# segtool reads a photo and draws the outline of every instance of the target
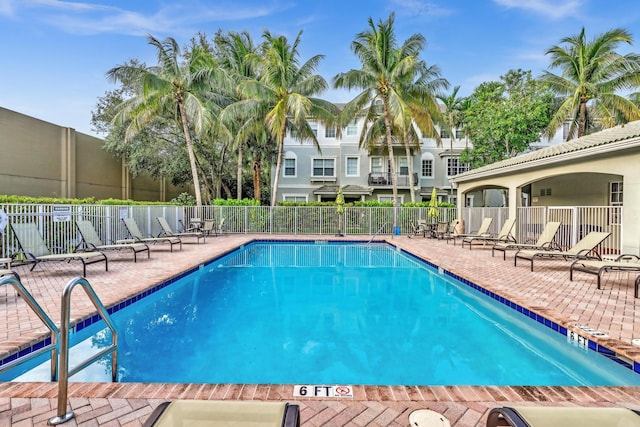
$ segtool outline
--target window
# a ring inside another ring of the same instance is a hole
[[[335,177],[335,172],[334,159],[313,159],[313,177]]]
[[[328,138],[335,138],[336,136],[336,127],[332,126],[333,127],[326,127],[325,130],[325,137]]]
[[[381,157],[372,157],[371,160],[371,172],[374,173],[383,173],[383,162]]]
[[[359,176],[359,158],[357,157],[347,157],[346,160],[346,176]]]
[[[464,137],[464,131],[462,130],[456,130],[455,135],[456,133],[456,139],[463,139]]]
[[[294,158],[285,158],[284,161],[284,176],[289,177],[295,177],[296,175],[296,159]]]
[[[440,131],[440,137],[445,139],[450,138],[450,135],[446,130],[442,129]]]
[[[610,182],[610,194],[609,201],[611,206],[623,206],[623,182]]]
[[[399,159],[399,175],[402,176],[409,176],[407,159],[406,157],[402,157],[400,158]]]
[[[283,197],[284,201],[295,202],[307,202],[307,196],[305,195],[292,195],[284,194]]]
[[[378,201],[381,202],[393,202],[393,195],[379,195],[378,197]],[[400,194],[397,199],[397,202],[400,206],[403,202],[404,196],[400,196]]]
[[[431,159],[423,159],[422,162],[421,169],[421,173],[422,177],[433,177],[433,160]]]
[[[447,176],[452,176],[468,171],[468,165],[460,162],[459,158],[449,157],[447,160]]]
[[[317,137],[318,133],[318,124],[317,122],[313,120],[309,120],[308,123],[311,130],[316,137]]]
[[[358,128],[357,127],[356,121],[354,120],[347,125],[346,131],[346,135],[349,136],[356,136]]]

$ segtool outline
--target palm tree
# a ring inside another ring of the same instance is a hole
[[[462,127],[466,98],[457,96],[461,86],[458,85],[454,87],[451,93],[447,95],[443,94],[437,95],[444,108],[443,117],[443,124],[450,136],[450,155],[453,156],[453,145],[456,139],[456,135],[454,129],[457,131]],[[451,197],[453,194],[453,187],[450,190]]]
[[[632,36],[627,30],[618,28],[606,32],[587,42],[584,27],[579,34],[561,39],[561,45],[556,45],[547,50],[546,54],[551,56],[551,68],[560,68],[562,75],[556,75],[546,70],[541,77],[560,98],[559,106],[546,131],[551,136],[568,119],[572,120],[569,131],[569,137],[584,135],[589,127],[597,122],[604,127],[613,127],[617,120],[632,121],[640,118],[640,109],[630,100],[619,94],[618,91],[640,87],[640,55],[633,53],[621,55],[616,52],[616,48],[622,43],[632,44]]]
[[[277,147],[276,166],[271,198],[271,205],[275,207],[284,150],[284,141],[287,131],[291,131],[298,141],[312,140],[319,150],[317,138],[310,126],[308,120],[311,116],[331,124],[335,119],[338,109],[329,102],[312,96],[325,90],[328,86],[324,78],[314,73],[323,55],[314,56],[299,66],[299,47],[302,31],[298,34],[293,44],[289,43],[286,37],[273,35],[267,30],[263,34],[264,41],[261,54],[248,54],[248,57],[257,68],[257,78],[247,80],[241,85],[244,98],[228,107],[225,112],[229,118],[254,116],[263,120]]]
[[[334,83],[335,88],[360,89],[360,93],[344,107],[342,114],[342,122],[347,123],[364,110],[365,122],[372,123],[382,117],[384,125],[384,139],[387,146],[393,191],[394,207],[398,207],[396,167],[393,152],[393,132],[394,128],[402,133],[409,130],[410,123],[415,123],[425,137],[434,137],[439,144],[440,138],[435,129],[435,124],[441,117],[434,89],[448,86],[446,80],[436,78],[440,72],[434,67],[429,67],[418,57],[425,44],[425,38],[419,34],[411,35],[402,45],[398,45],[394,31],[394,13],[385,21],[381,21],[376,25],[370,17],[368,21],[369,29],[357,34],[351,46],[352,50],[361,62],[362,69],[353,69],[335,76]],[[361,136],[361,142],[366,133],[366,129]]]
[[[232,80],[233,93],[231,97],[234,102],[244,99],[241,88],[244,81],[257,78],[256,70],[249,56],[258,54],[258,47],[254,45],[249,33],[245,31],[239,33],[231,31],[227,35],[217,34],[215,38],[217,56],[221,65],[227,72],[228,77]],[[234,137],[234,142],[237,149],[237,168],[236,172],[237,190],[236,199],[242,199],[243,158],[245,146],[252,140],[257,140],[253,135],[256,123],[259,119],[255,117],[242,117],[236,116],[234,120],[225,120],[226,116],[223,110],[221,118]],[[254,187],[254,195],[259,194],[259,190]],[[254,186],[256,181],[254,176]],[[254,159],[254,167],[256,162]]]
[[[125,65],[117,66],[106,72],[110,81],[129,81],[133,79],[138,82],[138,93],[121,104],[113,120],[114,123],[123,123],[130,120],[124,139],[131,139],[155,118],[160,117],[172,118],[182,130],[187,149],[197,205],[202,205],[200,184],[191,131],[191,125],[197,133],[203,132],[212,122],[211,105],[206,102],[203,95],[211,89],[211,77],[217,74],[217,67],[213,58],[206,50],[194,47],[186,61],[182,64],[179,45],[172,37],[161,41],[148,34],[148,42],[156,48],[158,65],[150,67]]]

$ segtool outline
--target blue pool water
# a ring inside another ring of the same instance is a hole
[[[210,264],[112,315],[119,332],[119,381],[129,382],[428,385],[640,385],[640,375],[600,354],[577,346],[565,336],[505,306],[391,246],[383,245],[257,242],[251,244]],[[71,365],[110,343],[110,334],[97,324],[76,333]],[[71,379],[77,381],[109,381],[110,364],[104,359]],[[22,380],[47,380],[48,363],[21,376]]]

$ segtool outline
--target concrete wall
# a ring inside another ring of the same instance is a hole
[[[121,160],[102,149],[102,140],[92,136],[77,132],[73,129],[56,125],[0,107],[0,194],[40,197],[59,197],[80,198],[93,197],[98,200],[110,198],[119,199],[131,199],[141,201],[168,201],[188,189],[167,185],[166,180],[157,180],[143,176],[132,178]]]

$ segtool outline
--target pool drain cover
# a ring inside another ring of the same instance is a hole
[[[434,411],[424,409],[422,410],[417,410],[412,412],[409,416],[410,425],[417,427],[450,427],[450,423],[448,419],[441,414]]]

